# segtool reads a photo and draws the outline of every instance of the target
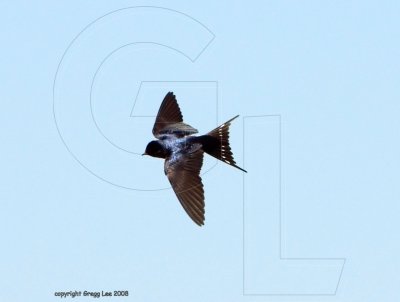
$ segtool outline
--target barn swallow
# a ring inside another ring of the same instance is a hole
[[[168,179],[176,195],[182,206],[191,219],[199,226],[204,225],[205,215],[204,191],[200,173],[203,161],[203,156],[204,152],[244,172],[248,172],[236,165],[229,143],[229,127],[232,121],[238,117],[238,115],[206,134],[201,136],[194,136],[198,130],[183,122],[183,117],[175,96],[172,92],[168,92],[165,97],[159,109],[152,132],[157,139],[149,142],[143,155],[148,155],[165,159],[164,166],[164,172]]]

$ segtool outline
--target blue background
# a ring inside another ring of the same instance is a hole
[[[71,156],[60,138],[53,116],[53,83],[58,65],[69,44],[84,27],[100,16],[120,8],[139,5],[166,6],[160,1],[81,1],[45,2],[9,1],[0,4],[2,46],[0,60],[1,98],[0,215],[0,301],[55,301],[54,292],[74,290],[129,290],[131,297],[108,299],[118,301],[393,301],[399,298],[399,179],[400,129],[399,57],[400,5],[398,1],[207,1],[195,3],[169,1],[168,7],[189,15],[208,27],[216,37],[194,64],[161,48],[121,51],[105,65],[94,91],[99,108],[98,115],[104,126],[116,140],[138,150],[145,149],[143,143],[151,139],[151,118],[134,129],[145,134],[135,138],[138,143],[129,145],[129,131],[123,132],[107,119],[107,109],[114,115],[112,103],[101,103],[111,99],[131,109],[141,80],[218,81],[218,114],[197,111],[217,104],[212,92],[203,94],[207,99],[199,100],[198,87],[174,87],[186,121],[204,132],[235,115],[279,114],[282,119],[282,165],[283,235],[282,252],[284,257],[345,258],[346,262],[337,292],[331,296],[243,296],[243,198],[242,173],[226,165],[219,164],[203,177],[206,193],[206,225],[200,229],[187,218],[171,190],[143,192],[116,187],[94,177]],[[92,41],[87,45],[78,43],[77,54],[69,59],[83,70],[67,82],[78,89],[88,89],[84,75],[90,56],[113,39],[101,40],[103,30],[118,38],[123,29],[103,24],[84,41]],[[152,187],[169,186],[162,172],[162,162],[155,159],[136,159],[132,177],[146,173],[142,181]],[[159,84],[143,95],[142,110],[155,114],[167,86]],[[237,120],[231,128],[232,147],[239,166],[243,163],[243,120]],[[102,161],[102,149],[91,158],[106,176],[111,173]],[[263,133],[255,130],[246,136],[253,142],[263,138]],[[60,96],[79,102],[73,96],[76,91],[60,90]],[[254,202],[266,202],[264,188],[252,193],[261,198]],[[260,167],[245,177],[262,177],[264,167]],[[83,115],[70,122],[71,126],[90,121]],[[248,164],[257,167],[257,156],[244,156]],[[263,243],[278,248],[259,230]],[[138,30],[146,37],[148,28]],[[206,165],[213,166],[213,160],[207,159]],[[199,90],[214,89],[212,85]]]

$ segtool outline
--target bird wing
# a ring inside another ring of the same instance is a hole
[[[152,132],[155,137],[158,138],[165,134],[173,134],[179,137],[181,137],[192,134],[198,133],[198,130],[187,124],[183,123],[183,117],[175,96],[172,92],[168,92],[165,97],[159,109]]]
[[[200,226],[204,224],[205,217],[204,215],[205,211],[204,194],[203,186],[201,178],[199,174],[203,163],[203,150],[200,149],[200,145],[196,144],[196,150],[185,154],[181,153],[175,154],[165,160],[164,171],[168,178],[177,197],[185,211],[196,224]]]

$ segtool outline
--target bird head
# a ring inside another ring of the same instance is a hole
[[[165,158],[165,151],[163,147],[160,142],[156,141],[151,141],[147,146],[145,152],[141,155],[149,155],[155,157]]]

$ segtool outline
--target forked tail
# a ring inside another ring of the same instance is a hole
[[[201,136],[200,137],[203,146],[203,150],[210,155],[222,161],[243,171],[247,173],[247,171],[237,166],[232,153],[229,142],[229,127],[232,121],[240,115],[238,115],[233,118],[229,120],[205,135]]]

